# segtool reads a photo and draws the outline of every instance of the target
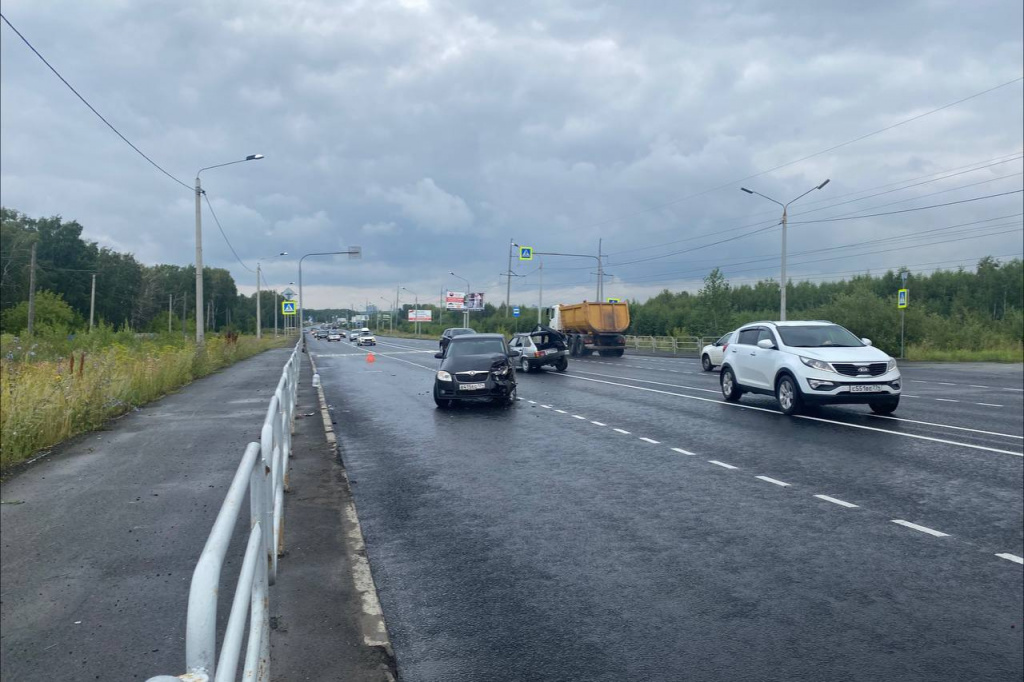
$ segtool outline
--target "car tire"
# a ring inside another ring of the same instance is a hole
[[[713,370],[714,366],[707,354],[703,354],[701,363],[703,371],[707,372],[711,372]]]
[[[441,398],[438,393],[436,384],[434,388],[433,395],[434,401],[437,407],[443,409],[449,409],[452,405],[452,401],[448,399]]]
[[[791,416],[799,414],[803,408],[803,402],[802,395],[795,379],[787,374],[785,374],[778,379],[776,386],[776,397],[780,408],[783,414]]]
[[[559,372],[565,372],[568,366],[568,360],[563,356],[557,361],[555,365],[555,369]]]
[[[728,367],[724,367],[720,376],[720,383],[723,396],[726,401],[731,402],[735,402],[739,400],[741,393],[739,386],[736,381],[735,376],[732,369]]]
[[[882,415],[886,415],[890,414],[896,410],[900,402],[899,395],[894,398],[890,398],[883,400],[874,401],[869,403],[869,407],[874,414]]]
[[[523,356],[520,360],[520,372],[527,373],[533,370],[533,368],[530,363],[528,359]]]

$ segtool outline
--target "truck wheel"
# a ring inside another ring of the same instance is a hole
[[[613,351],[613,355],[616,357],[622,357],[624,354],[624,349],[615,349],[617,350]]]
[[[615,350],[600,350],[599,353],[601,357],[616,357],[617,355]]]
[[[570,345],[571,349],[571,355],[574,357],[579,357],[581,354],[582,340],[578,337],[574,337]]]
[[[559,359],[555,365],[556,370],[559,372],[563,372],[567,369],[568,365],[567,359],[564,356]]]

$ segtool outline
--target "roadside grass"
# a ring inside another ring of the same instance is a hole
[[[925,346],[914,345],[906,347],[906,360],[915,361],[944,362],[986,362],[1009,363],[1024,363],[1024,346],[1008,346],[974,350],[950,350],[933,348]]]
[[[245,336],[234,339],[211,337],[200,350],[191,342],[169,343],[166,338],[123,345],[117,344],[90,352],[73,352],[66,358],[30,362],[0,357],[0,474],[31,457],[35,452],[52,446],[74,435],[97,428],[107,420],[162,396],[216,370],[269,349],[294,343],[294,339],[286,337],[258,339]]]

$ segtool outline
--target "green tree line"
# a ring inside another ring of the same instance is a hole
[[[195,326],[195,267],[166,264],[146,265],[139,263],[132,254],[122,253],[82,238],[83,226],[76,221],[66,221],[59,216],[33,218],[12,209],[0,207],[0,331],[17,335],[26,328],[32,244],[36,244],[36,324],[76,331],[88,326],[92,277],[96,274],[95,323],[142,332],[168,331],[169,318],[171,330],[191,335]],[[238,330],[251,332],[255,330],[255,295],[247,296],[238,293],[234,279],[226,269],[203,267],[206,327],[213,331]],[[265,328],[273,324],[276,291],[264,291],[261,300],[262,323]]]

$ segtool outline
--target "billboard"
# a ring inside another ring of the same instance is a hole
[[[470,293],[466,295],[464,309],[469,310],[478,310],[482,311],[484,308],[484,294],[480,291],[475,293]]]
[[[408,312],[408,322],[432,322],[432,310],[416,310],[410,309]]]
[[[446,291],[445,300],[445,308],[448,310],[462,310],[464,306],[466,294],[464,292]]]

